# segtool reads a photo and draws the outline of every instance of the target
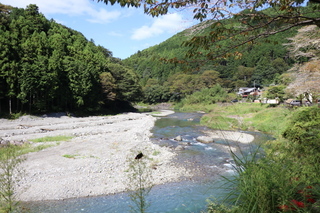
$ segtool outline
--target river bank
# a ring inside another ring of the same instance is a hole
[[[191,175],[185,168],[174,165],[170,162],[176,155],[167,148],[153,144],[149,139],[151,135],[150,131],[157,118],[149,115],[136,113],[129,113],[114,116],[99,116],[83,118],[70,117],[66,116],[46,117],[24,116],[14,121],[1,119],[0,130],[0,138],[7,140],[22,140],[27,141],[37,138],[61,135],[73,136],[72,140],[59,142],[55,146],[36,152],[26,154],[27,159],[22,166],[26,172],[23,178],[17,187],[17,199],[23,201],[58,200],[72,198],[111,194],[127,190],[127,177],[126,172],[129,163],[141,150],[154,168],[152,174],[154,184],[161,184],[176,181]],[[34,143],[34,147],[42,144]]]
[[[141,151],[149,161],[149,166],[153,168],[152,173],[153,184],[160,184],[179,181],[191,177],[193,173],[181,165],[177,165],[172,162],[176,155],[172,149],[154,144],[150,141],[151,131],[157,118],[148,114],[129,113],[113,116],[99,116],[82,118],[70,117],[62,115],[46,115],[41,117],[29,116],[24,116],[16,120],[9,120],[1,119],[0,126],[0,138],[7,140],[16,140],[28,141],[37,138],[62,135],[74,137],[70,141],[33,143],[32,146],[37,146],[52,142],[55,146],[36,152],[27,154],[27,159],[22,165],[26,172],[23,178],[17,187],[17,198],[22,201],[61,200],[71,198],[113,194],[127,190],[127,172],[129,163]],[[235,136],[236,132],[211,131],[204,133],[212,137],[218,137],[230,140],[237,140],[241,137]],[[252,138],[243,133],[239,142],[246,143],[251,142]],[[154,115],[161,117],[174,112],[169,110],[164,110]]]

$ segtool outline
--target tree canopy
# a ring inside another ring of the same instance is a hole
[[[109,3],[113,5],[117,3],[124,7],[143,7],[145,13],[153,16],[157,16],[166,14],[173,9],[191,9],[193,13],[193,19],[202,21],[215,20],[209,23],[211,29],[206,35],[196,36],[183,44],[190,48],[186,55],[190,57],[195,57],[199,56],[208,59],[224,58],[229,56],[242,57],[241,53],[236,48],[245,45],[250,46],[255,43],[258,39],[265,38],[270,36],[293,28],[298,26],[313,25],[320,26],[320,6],[319,1],[309,0],[310,1],[298,0],[265,0],[249,1],[217,0],[213,1],[207,0],[160,0],[162,1],[150,0],[145,1],[137,0],[96,0],[99,2]],[[233,23],[233,19],[239,20]],[[304,7],[307,3],[309,7]]]
[[[80,33],[67,27],[57,23],[53,20],[48,20],[40,13],[37,5],[31,4],[24,9],[15,8],[0,4],[0,112],[31,112],[35,113],[51,111],[94,111],[106,108],[114,108],[117,102],[133,101],[140,97],[141,89],[137,82],[137,75],[131,70],[120,64],[121,61],[112,57],[112,53],[104,47],[95,45],[92,40],[88,40]]]

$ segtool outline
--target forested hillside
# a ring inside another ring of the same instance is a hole
[[[202,35],[208,34],[212,29],[213,21],[206,21],[177,34],[160,44],[138,52],[130,57],[124,60],[124,63],[135,70],[140,77],[144,92],[148,96],[144,99],[150,102],[156,102],[156,100],[164,100],[168,97],[175,98],[180,98],[199,90],[202,88],[209,88],[218,83],[229,91],[234,91],[240,87],[264,87],[281,82],[280,75],[284,73],[293,66],[294,63],[300,63],[308,60],[308,57],[300,57],[299,59],[290,57],[288,46],[284,45],[291,42],[290,38],[294,37],[297,33],[298,28],[296,28],[264,38],[237,48],[238,55],[230,55],[230,57],[223,57],[212,60],[208,59],[207,50],[202,48],[197,50],[198,54],[190,58],[186,57],[192,47],[186,45],[189,40],[195,37],[201,39]],[[224,21],[226,25],[232,25],[232,27],[239,27],[239,21],[236,17]],[[156,97],[148,98],[152,92],[154,97],[155,90],[160,94]],[[227,46],[224,40],[220,48]],[[214,83],[207,84],[204,80],[205,79]],[[173,61],[176,63],[169,63]]]
[[[215,93],[225,97],[216,97],[215,101],[229,101],[233,96],[229,97],[225,92],[235,93],[239,87],[265,87],[270,85],[285,84],[281,89],[285,88],[292,80],[296,79],[295,75],[282,75],[295,66],[294,73],[299,69],[296,64],[302,64],[312,58],[308,50],[312,49],[315,42],[306,47],[307,42],[301,43],[297,33],[300,27],[250,42],[245,45],[237,47],[234,53],[227,56],[210,59],[210,41],[204,36],[211,33],[215,22],[211,20],[205,21],[173,36],[160,44],[141,51],[122,61],[113,57],[111,52],[104,47],[95,45],[93,40],[89,40],[80,33],[52,20],[48,20],[40,13],[36,5],[29,5],[26,9],[16,8],[0,4],[0,113],[11,113],[22,112],[35,113],[53,111],[83,111],[94,112],[106,109],[118,109],[130,102],[141,100],[148,103],[155,103],[172,100],[176,101],[207,88],[202,95],[209,94],[211,101]],[[239,18],[235,17],[221,21],[231,29],[240,28]],[[208,49],[200,43],[198,50],[188,43],[191,40],[200,41],[207,44]],[[231,45],[227,41],[222,39],[218,45],[222,50]],[[294,85],[289,92],[298,96]],[[294,52],[295,48],[300,50],[300,54]],[[305,91],[305,85],[298,92]],[[314,41],[318,39],[315,32]],[[263,12],[268,14],[268,9]],[[220,48],[215,53],[219,54]],[[269,27],[277,28],[277,25]]]
[[[37,6],[32,4],[23,9],[0,4],[0,112],[5,113],[27,112],[34,113],[53,111],[96,111],[104,109],[115,109],[121,107],[120,103],[137,100],[140,94],[140,88],[137,75],[131,70],[121,65],[121,60],[112,57],[112,53],[104,47],[95,45],[94,41],[86,39],[81,33],[71,29],[52,20],[47,20],[39,11]]]

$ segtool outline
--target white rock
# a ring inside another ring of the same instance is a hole
[[[205,144],[209,143],[213,143],[214,141],[214,139],[210,137],[206,136],[198,136],[196,140],[199,142],[203,143],[207,143]]]

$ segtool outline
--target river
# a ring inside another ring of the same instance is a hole
[[[222,179],[221,175],[228,176],[233,174],[232,164],[233,162],[227,147],[229,145],[243,151],[243,153],[249,152],[256,148],[254,144],[268,139],[265,135],[257,133],[249,133],[255,135],[255,141],[251,144],[241,144],[231,141],[226,141],[222,139],[209,144],[198,143],[196,139],[199,135],[203,135],[203,131],[208,129],[198,124],[202,115],[201,113],[181,113],[177,112],[157,120],[153,129],[153,136],[152,141],[162,146],[167,146],[175,150],[179,148],[176,160],[176,164],[182,164],[191,169],[196,173],[194,178],[175,183],[169,183],[153,187],[148,196],[147,200],[150,204],[147,212],[154,213],[184,213],[188,212],[199,213],[206,210],[207,203],[206,200],[213,197],[217,198],[225,192],[221,186]],[[26,208],[30,208],[31,212],[42,213],[76,213],[80,212],[91,213],[124,213],[129,212],[133,204],[127,193],[119,193],[114,195],[91,197],[85,198],[69,199],[61,201],[56,201],[34,202],[26,204]],[[173,140],[178,136],[182,137],[182,141]]]

